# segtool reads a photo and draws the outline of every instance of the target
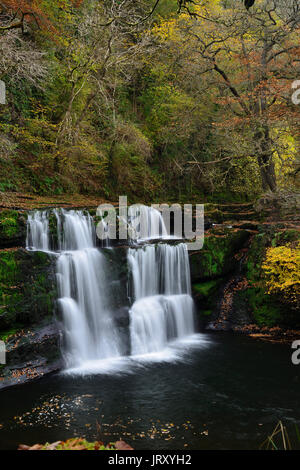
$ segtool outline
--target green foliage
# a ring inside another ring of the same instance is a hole
[[[10,238],[17,234],[18,230],[18,219],[19,215],[17,211],[9,210],[5,210],[0,213],[0,236],[3,237]]]
[[[195,295],[199,294],[204,297],[207,298],[214,294],[219,286],[220,282],[216,280],[212,280],[199,284],[194,284],[193,287],[193,291],[197,294]]]
[[[266,284],[269,294],[277,294],[282,295],[286,302],[291,304],[297,310],[300,306],[300,242],[294,248],[290,246],[281,246],[269,248],[267,251],[266,258],[262,266],[264,272],[266,277]]]
[[[212,235],[205,237],[204,246],[200,252],[191,252],[190,261],[192,276],[195,280],[208,281],[212,279],[217,279],[225,276],[236,268],[237,264],[237,260],[234,256],[239,249],[242,248],[248,237],[247,232],[243,231],[235,232],[229,230],[227,234],[219,235]]]
[[[11,337],[14,335],[18,332],[19,328],[16,327],[2,332],[0,332],[0,340],[4,341],[5,342]]]
[[[279,305],[276,299],[266,296],[264,288],[254,287],[238,292],[238,296],[242,299],[246,300],[247,303],[256,323],[260,326],[266,326],[271,327],[280,324],[284,324],[284,319],[283,315],[284,311],[283,307]]]
[[[214,201],[239,201],[253,199],[260,190],[260,173],[255,156],[250,155],[246,144],[254,138],[250,122],[242,124],[234,117],[233,122],[237,130],[224,133],[224,109],[229,112],[226,89],[208,80],[198,51],[194,36],[189,36],[190,27],[205,35],[207,25],[191,24],[190,17],[177,14],[177,2],[172,0],[161,1],[150,20],[132,26],[132,18],[149,14],[147,2],[131,2],[120,12],[121,2],[106,2],[63,0],[57,2],[43,0],[33,7],[38,10],[39,29],[34,22],[29,22],[25,34],[18,30],[1,34],[2,51],[11,50],[11,54],[4,55],[0,69],[0,78],[7,83],[8,104],[0,107],[0,191],[20,191],[40,194],[87,193],[114,199],[121,193],[125,193],[134,201],[177,200],[190,201],[202,199]],[[235,84],[240,68],[238,54],[232,54],[229,39],[230,68],[226,60],[223,65]],[[285,153],[295,153],[295,139],[289,134],[282,143],[290,145],[283,155],[287,165],[291,156]],[[212,2],[211,12],[227,16],[220,2]],[[247,12],[242,10],[243,18],[248,21]],[[221,34],[220,27],[216,25],[216,35]],[[115,13],[117,20],[110,22]]]
[[[23,325],[35,323],[53,313],[54,300],[56,297],[56,291],[54,279],[51,284],[51,275],[53,279],[52,262],[46,254],[42,252],[27,253],[22,250],[9,250],[7,251],[0,251],[0,297],[1,301],[0,316],[0,330],[5,331],[9,328],[15,328],[16,325]]]
[[[238,294],[247,300],[256,321],[260,325],[273,326],[278,324],[290,326],[295,326],[300,324],[300,319],[297,318],[296,312],[299,299],[297,276],[299,277],[299,261],[297,264],[297,255],[299,258],[299,249],[296,242],[299,238],[299,232],[293,229],[289,230],[277,231],[274,229],[267,232],[263,232],[257,235],[253,239],[246,264],[246,275],[251,287]],[[295,245],[294,251],[288,246],[289,242]]]

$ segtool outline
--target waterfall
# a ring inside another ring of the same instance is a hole
[[[140,249],[128,249],[128,260],[131,270],[133,279],[134,299],[137,300],[147,296],[156,295],[159,289],[159,274],[158,267],[156,263],[156,247],[151,245]]]
[[[134,241],[144,241],[154,239],[158,239],[168,237],[168,232],[165,225],[163,218],[160,212],[154,208],[142,205],[134,205],[129,207],[128,211],[129,231],[129,237]]]
[[[172,246],[167,244],[149,245],[137,249],[130,248],[128,251],[128,261],[132,272],[134,292],[134,299],[137,300],[148,296],[160,294],[170,295],[175,294],[191,294],[190,268],[187,250],[184,243]]]
[[[92,217],[82,211],[53,210],[57,223],[58,255],[56,265],[56,269],[59,297],[58,302],[63,315],[65,339],[64,355],[67,368],[84,367],[85,362],[117,357],[122,354],[122,349],[109,305],[109,286],[107,280],[107,269],[104,255],[95,246],[95,229]],[[49,250],[49,230],[48,213],[37,211],[29,215],[28,222],[27,247],[32,249]]]
[[[131,323],[130,327],[131,333],[131,355],[138,355],[160,352],[167,346],[170,341],[177,339],[184,338],[194,333],[193,301],[190,295],[181,295],[161,296],[157,295],[144,298],[136,301],[133,305],[131,311]]]
[[[67,211],[62,209],[53,211],[57,220],[57,231],[58,247],[60,251],[75,250],[82,250],[86,248],[91,248],[95,247],[96,239],[95,229],[93,220],[89,213],[85,213],[82,211],[73,211],[75,210]]]
[[[124,360],[124,348],[128,347],[126,339],[116,325],[111,307],[110,290],[108,275],[110,269],[105,257],[105,251],[96,247],[96,232],[93,219],[88,212],[78,210],[53,209],[49,211],[35,211],[28,213],[26,249],[46,251],[56,257],[56,272],[58,291],[58,304],[62,314],[64,329],[63,353],[67,370],[81,373],[96,372],[103,369],[99,362],[108,359],[115,361]],[[164,351],[179,340],[192,337],[195,331],[194,320],[194,306],[191,294],[191,286],[189,260],[186,244],[182,243],[171,245],[165,242],[168,235],[160,212],[145,206],[129,208],[129,227],[131,234],[131,241],[137,245],[128,248],[127,258],[132,280],[132,292],[133,300],[129,315],[129,339],[132,361],[141,356]],[[153,239],[165,240],[163,244],[144,244]]]
[[[27,231],[26,248],[29,249],[34,250],[49,251],[49,223],[47,211],[34,211],[29,213],[27,223]]]
[[[130,312],[130,323],[131,351],[133,355],[140,355],[162,351],[172,341],[187,337],[195,332],[194,317],[194,305],[191,296],[191,286],[188,254],[186,245],[182,243],[174,246],[163,244],[145,246],[141,248],[129,249],[128,254],[128,260],[132,275],[133,283],[134,303]]]

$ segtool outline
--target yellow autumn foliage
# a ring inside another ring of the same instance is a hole
[[[267,252],[265,261],[262,266],[263,269],[266,276],[266,283],[269,294],[281,294],[287,302],[291,304],[295,307],[300,307],[300,241],[296,247],[284,246],[273,247],[268,249]]]

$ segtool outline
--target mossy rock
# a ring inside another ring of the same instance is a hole
[[[56,287],[54,269],[54,259],[45,253],[41,252],[28,252],[22,248],[17,250],[6,250],[0,251],[0,297],[1,301],[0,312],[0,332],[16,327],[16,325],[31,325],[38,322],[44,317],[53,313],[53,308],[56,297]]]
[[[214,222],[215,223],[221,223],[225,220],[223,212],[216,208],[215,208],[213,209],[212,209],[205,211],[205,219],[208,219]]]
[[[224,282],[222,278],[216,280],[212,280],[192,285],[192,289],[193,297],[196,303],[200,318],[205,319],[208,317],[210,317],[215,310],[217,306],[218,296],[218,291],[220,287]]]
[[[212,280],[203,283],[195,284],[192,286],[193,292],[194,295],[199,298],[203,299],[207,299],[216,292],[220,284],[220,282],[224,282],[221,280]]]
[[[111,305],[114,309],[118,309],[124,306],[127,306],[129,302],[127,286],[129,275],[127,257],[127,248],[123,247],[116,247],[115,249],[105,248],[100,250],[105,259],[106,265],[106,272],[107,278],[110,283],[110,287],[109,291],[106,295],[110,295],[109,301]]]
[[[240,311],[246,308],[256,324],[262,327],[264,326],[271,327],[275,326],[299,328],[300,326],[300,319],[296,313],[282,304],[276,296],[266,294],[264,287],[251,287],[241,291],[237,292],[235,296],[234,302],[236,306]]]
[[[234,232],[229,230],[224,232],[224,236],[212,235],[205,237],[204,245],[201,251],[189,251],[192,283],[196,283],[202,281],[207,281],[223,277],[235,270],[238,264],[238,260],[234,257],[240,249],[244,246],[250,235],[247,231],[242,230]]]
[[[282,191],[275,193],[268,193],[262,196],[255,204],[255,209],[258,213],[262,213],[273,216],[278,220],[279,217],[284,220],[292,220],[299,221],[300,199],[300,192],[286,192]]]
[[[4,248],[8,247],[19,246],[24,246],[26,238],[26,216],[21,212],[13,210],[4,210],[0,212],[0,247]]]

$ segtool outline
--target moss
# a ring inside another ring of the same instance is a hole
[[[252,242],[250,250],[247,257],[246,268],[247,278],[250,282],[254,282],[260,279],[262,274],[262,270],[261,266],[265,256],[266,248],[267,244],[268,244],[264,234],[259,234],[254,237]]]
[[[56,235],[57,231],[57,220],[55,215],[51,212],[48,216],[49,226],[49,230],[50,234],[55,235]]]
[[[256,323],[260,326],[269,326],[269,327],[277,325],[282,322],[282,310],[281,306],[276,305],[276,301],[272,298],[266,295],[264,289],[259,287],[255,288],[253,287],[239,293],[240,296],[246,298],[250,309]]]
[[[4,314],[7,310],[8,305],[11,305],[21,300],[20,296],[16,289],[17,265],[15,252],[9,251],[0,252],[0,291],[1,305],[0,316]]]
[[[26,233],[26,221],[22,213],[14,210],[4,210],[0,212],[0,246],[6,247],[11,246],[15,246],[20,243],[25,241]]]
[[[206,316],[204,317],[208,317],[211,316],[213,311],[211,310],[203,310],[202,312],[201,310],[201,315]]]
[[[25,325],[32,324],[39,321],[42,318],[52,313],[54,301],[56,297],[56,290],[54,278],[54,272],[52,268],[52,259],[45,253],[37,252],[29,253],[24,250],[21,249],[12,251],[0,251],[0,297],[1,301],[0,318],[0,330],[4,332],[9,329],[16,327],[16,324]]]
[[[274,305],[263,304],[263,305],[258,306],[254,311],[254,317],[257,324],[261,326],[266,326],[271,327],[277,325],[282,322],[282,318],[281,316],[280,309]]]
[[[34,263],[39,264],[49,265],[50,261],[49,256],[47,253],[39,251],[34,251],[31,255],[33,258]]]
[[[0,229],[3,235],[9,238],[15,236],[18,230],[18,219],[19,215],[17,211],[11,210],[5,210],[0,213]]]
[[[199,314],[204,320],[208,318],[215,310],[217,306],[218,297],[217,293],[220,286],[223,282],[222,278],[216,280],[212,280],[192,285],[193,296],[197,305]]]
[[[206,281],[223,277],[234,270],[237,266],[238,262],[234,255],[241,249],[249,237],[249,232],[242,230],[235,232],[231,230],[223,230],[223,236],[215,234],[205,237],[204,245],[201,251],[194,252],[190,251],[190,256],[191,274],[193,282]]]
[[[283,304],[279,300],[276,296],[272,296],[265,293],[265,289],[262,287],[250,287],[250,288],[237,292],[236,296],[245,303],[254,321],[260,326],[274,327],[278,325],[284,327],[292,327],[299,328],[300,324],[300,320],[296,312],[289,309]]]
[[[199,284],[197,284],[193,285],[193,289],[196,294],[199,294],[204,297],[208,297],[214,293],[218,287],[220,283],[220,281],[216,280],[212,280]]]

